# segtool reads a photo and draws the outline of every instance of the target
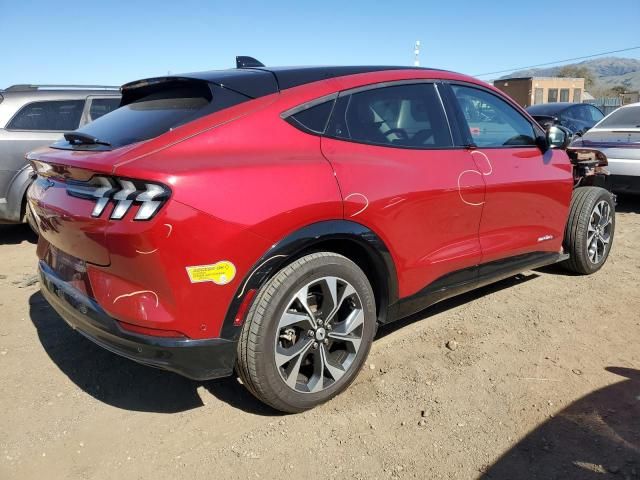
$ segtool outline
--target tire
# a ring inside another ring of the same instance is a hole
[[[565,251],[570,254],[570,258],[562,263],[563,267],[570,271],[584,275],[592,274],[602,268],[608,257],[613,242],[615,227],[615,207],[612,195],[607,190],[597,187],[580,187],[573,191],[568,221],[563,244]]]
[[[293,262],[281,270],[260,289],[248,313],[238,344],[236,369],[243,383],[255,397],[279,411],[295,413],[310,409],[327,401],[346,389],[356,377],[367,357],[376,331],[376,311],[374,295],[368,279],[360,268],[350,260],[336,253],[320,252],[307,255]]]

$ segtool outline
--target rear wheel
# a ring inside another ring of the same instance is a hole
[[[250,309],[238,346],[237,370],[246,387],[260,400],[279,410],[294,413],[309,409],[328,400],[342,391],[353,381],[367,356],[375,333],[376,312],[374,296],[367,278],[357,265],[341,255],[327,252],[309,254],[288,265],[263,286]]]
[[[615,207],[612,196],[607,190],[597,187],[580,187],[573,192],[569,217],[565,232],[564,247],[571,257],[563,263],[564,267],[571,271],[581,274],[590,274],[595,272],[603,266],[609,254],[613,240],[615,227]]]

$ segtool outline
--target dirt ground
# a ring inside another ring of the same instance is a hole
[[[554,267],[527,273],[444,303],[380,332],[364,369],[348,391],[324,406],[303,414],[283,416],[256,402],[235,379],[198,383],[122,359],[98,347],[71,330],[45,302],[32,278],[35,272],[35,240],[24,227],[0,227],[0,479],[11,479],[338,478],[407,478],[568,479],[640,479],[640,199],[621,198],[613,252],[603,270],[590,277],[570,276]],[[444,345],[452,339],[458,343],[453,351]]]

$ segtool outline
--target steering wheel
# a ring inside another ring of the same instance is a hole
[[[387,137],[393,134],[399,135],[398,136],[401,141],[402,140],[408,140],[408,136],[407,131],[401,128],[393,128],[388,130],[383,134]]]
[[[412,139],[412,143],[415,145],[423,145],[426,140],[430,138],[433,134],[433,130],[431,129],[422,129],[415,133]]]

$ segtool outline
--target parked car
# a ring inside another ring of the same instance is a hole
[[[564,151],[570,140],[563,129],[552,126],[546,134],[526,112],[495,88],[470,77],[445,71],[400,67],[331,67],[267,68],[263,66],[144,79],[122,86],[122,107],[29,155],[38,175],[28,197],[41,231],[38,249],[42,294],[73,328],[105,348],[136,361],[202,380],[231,375],[235,368],[247,388],[259,399],[282,411],[297,412],[314,407],[344,390],[356,377],[367,356],[378,326],[402,318],[441,300],[531,268],[559,262],[577,273],[590,274],[602,267],[610,251],[615,222],[612,195],[595,184],[606,159],[596,151]]]
[[[119,87],[44,85],[15,85],[0,91],[0,223],[20,223],[27,220],[25,193],[32,180],[33,172],[29,164],[25,159],[25,154],[36,147],[47,145],[61,137],[63,132],[73,130],[117,108],[120,100]]]
[[[597,107],[584,103],[556,102],[553,103],[540,104],[529,106],[526,110],[539,124],[545,128],[551,125],[559,125],[569,129],[573,134],[581,136],[605,116]]]
[[[602,151],[608,157],[608,168],[610,172],[611,187],[614,192],[621,193],[640,194],[640,102],[619,107],[598,123],[581,138],[575,140],[574,145],[595,148]]]

